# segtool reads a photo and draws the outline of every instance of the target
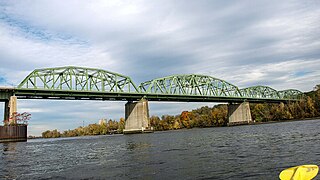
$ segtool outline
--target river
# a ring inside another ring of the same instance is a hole
[[[25,142],[0,144],[0,179],[277,179],[281,170],[293,166],[305,164],[315,164],[320,165],[320,120],[309,120],[266,124],[228,127],[195,129],[160,132],[148,134],[122,135],[98,136],[54,139],[35,139]]]

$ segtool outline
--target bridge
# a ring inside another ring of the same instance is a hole
[[[222,102],[229,103],[228,108],[228,116],[230,124],[248,123],[252,121],[250,110],[249,103],[263,103],[261,102],[276,103],[299,100],[304,94],[300,91],[295,89],[291,89],[279,91],[267,86],[254,86],[241,89],[234,85],[223,80],[210,76],[194,74],[174,75],[150,80],[142,83],[137,86],[130,77],[121,74],[99,69],[80,67],[68,66],[64,67],[37,69],[30,73],[17,87],[7,88],[0,88],[0,101],[5,102],[4,115],[4,120],[13,119],[12,116],[16,110],[17,99],[41,99],[56,100],[60,99],[67,100],[78,100],[127,101],[125,108],[125,117],[126,121],[125,128],[125,132],[142,132],[150,130],[148,101],[169,101],[192,102]]]

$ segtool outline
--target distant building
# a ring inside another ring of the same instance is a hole
[[[98,124],[101,125],[106,125],[107,123],[108,122],[104,119],[100,119]]]

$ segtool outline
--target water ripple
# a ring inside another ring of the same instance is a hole
[[[232,127],[212,128],[171,131],[158,133],[127,136],[113,136],[83,137],[59,139],[52,139],[30,140],[26,143],[12,143],[0,144],[0,179],[132,179],[277,179],[280,171],[285,168],[302,164],[320,164],[320,134],[318,129],[320,121],[305,121]]]

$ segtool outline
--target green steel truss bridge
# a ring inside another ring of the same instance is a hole
[[[301,91],[293,89],[279,91],[267,86],[257,86],[241,89],[234,85],[223,80],[211,76],[192,74],[178,75],[174,75],[155,79],[141,83],[139,86],[135,85],[130,77],[116,73],[100,69],[68,66],[68,67],[37,69],[32,72],[16,87],[11,89],[5,88],[0,88],[0,99],[6,99],[13,95],[20,99],[55,99],[78,100],[92,100],[137,101],[143,98],[152,101],[171,101],[194,102],[245,102],[278,102],[297,101],[304,95]]]

